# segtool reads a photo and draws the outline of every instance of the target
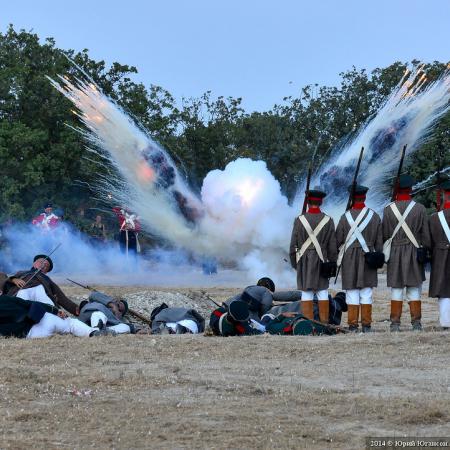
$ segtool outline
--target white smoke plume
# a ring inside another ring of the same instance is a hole
[[[320,185],[330,194],[327,198],[326,205],[330,214],[337,218],[343,211],[348,195],[346,189],[351,182],[361,147],[365,149],[358,180],[370,188],[367,201],[369,205],[380,212],[386,202],[388,193],[384,190],[387,177],[392,177],[398,166],[402,147],[407,144],[405,163],[406,169],[408,159],[428,138],[434,125],[450,109],[450,71],[446,71],[439,79],[426,85],[426,75],[419,66],[411,72],[407,71],[404,77],[379,109],[373,118],[369,119],[350,141],[340,148],[333,152],[334,156],[324,163],[313,179],[313,185]]]
[[[110,179],[104,177],[99,188],[102,196],[110,195],[114,202],[138,213],[145,229],[165,238],[177,246],[208,257],[213,257],[225,263],[232,263],[237,267],[248,271],[252,280],[262,276],[276,276],[286,280],[289,267],[284,260],[287,255],[290,231],[295,214],[282,194],[279,184],[268,170],[264,162],[242,159],[229,164],[224,171],[213,171],[205,178],[201,199],[190,191],[167,153],[130,119],[119,106],[109,99],[92,83],[86,83],[80,80],[75,83],[61,77],[61,84],[52,81],[53,85],[75,104],[78,110],[77,114],[87,128],[79,130],[91,145],[92,149],[109,158],[121,176]],[[175,193],[181,193],[185,214],[180,213],[180,201],[175,200]],[[170,174],[169,168],[173,169],[174,177]]]
[[[292,285],[292,274],[286,261],[289,242],[295,211],[288,204],[287,198],[282,195],[280,184],[268,170],[265,162],[242,158],[228,164],[224,170],[213,170],[204,179],[201,194],[205,214],[199,225],[200,235],[207,237],[212,252],[223,259],[238,261],[240,268],[247,270],[254,280],[266,274],[278,277],[278,282],[284,285]]]
[[[94,151],[99,152],[112,163],[120,176],[110,179],[104,178],[98,190],[103,195],[109,194],[115,202],[139,214],[144,228],[166,239],[176,246],[207,257],[214,257],[225,264],[232,263],[237,267],[246,270],[253,280],[261,276],[271,276],[280,285],[291,286],[295,284],[295,275],[286,261],[291,228],[299,206],[291,207],[281,192],[279,184],[269,172],[264,162],[239,159],[229,164],[223,171],[215,170],[206,175],[201,192],[201,198],[191,191],[170,157],[151,137],[135,124],[121,108],[105,95],[93,83],[80,80],[72,82],[62,76],[59,82],[51,80],[53,86],[74,103],[84,128],[79,130],[83,134]],[[449,72],[423,89],[424,77],[419,68],[405,81],[400,83],[374,117],[366,123],[350,143],[335,151],[333,156],[314,177],[313,184],[321,184],[331,194],[328,209],[336,220],[344,210],[347,194],[345,188],[350,182],[360,147],[364,144],[366,151],[360,177],[371,189],[368,203],[378,209],[387,197],[381,188],[385,177],[395,171],[401,146],[408,142],[408,157],[415,151],[429,134],[432,126],[449,109]]]

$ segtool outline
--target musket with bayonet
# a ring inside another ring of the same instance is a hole
[[[307,201],[310,188],[311,177],[312,173],[312,161],[311,161],[308,169],[307,180],[306,184],[305,195],[302,210],[302,212],[303,216],[306,212],[307,206]]]
[[[152,321],[140,313],[130,308],[128,308],[128,313],[138,319],[148,324],[149,325],[151,325]],[[68,281],[87,290],[94,292],[99,292],[99,291],[92,287],[88,285],[84,285],[71,279],[67,278],[66,278]]]
[[[353,204],[356,188],[357,184],[357,180],[359,173],[362,160],[364,152],[364,146],[362,146],[360,152],[359,158],[357,164],[352,182],[351,192],[349,194],[348,203],[347,201],[346,211],[350,210]]]
[[[346,207],[346,211],[350,210],[353,204],[356,189],[358,176],[359,174],[361,164],[364,152],[364,146],[362,146],[360,152],[359,156],[355,170],[352,182],[351,189]],[[334,283],[336,284],[339,274],[340,270],[340,266],[338,267],[337,268],[336,275]]]
[[[399,186],[399,181],[403,167],[405,155],[406,154],[407,144],[405,144],[402,149],[401,156],[400,160],[396,177],[394,182],[391,200],[393,203],[396,199]]]
[[[442,180],[442,153],[443,152],[439,151],[438,158],[438,168],[436,176],[437,185],[436,202],[436,207],[438,213],[441,210],[442,204],[442,186],[441,188]]]

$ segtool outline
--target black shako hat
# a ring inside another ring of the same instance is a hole
[[[273,281],[268,277],[263,277],[257,281],[257,286],[261,286],[265,287],[271,291],[271,292],[275,292],[275,285]]]
[[[308,191],[308,195],[307,196],[308,200],[322,200],[327,195],[326,193],[322,191],[317,189],[313,189]]]
[[[369,189],[368,187],[361,185],[357,184],[355,187],[354,194],[356,196],[361,196],[366,194]],[[348,186],[348,192],[351,193],[353,192],[353,184],[352,184]]]
[[[450,191],[450,179],[445,180],[447,181],[442,182],[440,186],[442,190],[449,191]]]
[[[128,302],[125,300],[121,299],[120,302],[122,302],[124,305],[124,310],[123,315],[124,315],[128,312],[129,308]]]
[[[404,175],[400,175],[398,185],[399,188],[402,189],[412,188],[414,186],[415,182],[415,180],[411,175],[407,174],[402,174]]]
[[[36,255],[33,260],[33,263],[37,261],[37,260],[43,258],[41,259],[46,259],[49,263],[50,265],[49,270],[48,272],[52,271],[53,267],[53,263],[51,259],[51,258],[46,255],[42,254],[38,254],[40,255]]]
[[[230,315],[235,321],[240,322],[244,322],[248,320],[249,318],[249,308],[247,303],[243,301],[239,300],[234,300],[236,301],[233,301],[229,304],[228,309]]]
[[[44,209],[50,208],[53,208],[53,204],[51,202],[47,202],[46,204],[45,202]]]

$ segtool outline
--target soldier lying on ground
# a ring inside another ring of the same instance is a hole
[[[135,333],[136,329],[133,324],[125,322],[123,318],[128,310],[128,303],[124,300],[117,300],[103,293],[94,290],[90,295],[88,301],[81,301],[80,308],[79,320],[92,327],[97,327],[101,329],[107,327],[118,334]]]
[[[164,303],[153,310],[151,316],[152,326],[151,324],[152,334],[184,334],[189,333],[193,334],[202,333],[204,329],[205,320],[198,312],[193,309],[178,307],[169,307]]]
[[[229,336],[252,335],[262,334],[265,330],[264,326],[258,324],[258,322],[250,318],[250,314],[249,305],[245,302],[239,299],[235,299],[226,304],[225,303],[220,307],[213,311],[210,317],[210,327],[215,335],[227,337]]]
[[[52,270],[53,266],[52,260],[47,255],[36,255],[34,259],[32,270],[28,271],[18,272],[14,275],[6,279],[3,290],[7,295],[29,301],[42,303],[53,307],[58,311],[58,315],[65,323],[58,321],[53,317],[47,317],[39,332],[39,337],[47,337],[57,333],[62,334],[69,333],[78,336],[88,336],[91,332],[100,330],[96,323],[94,326],[86,326],[86,324],[74,318],[70,318],[61,310],[57,307],[62,306],[73,314],[78,315],[79,311],[78,305],[64,295],[61,289],[45,274]],[[105,330],[102,334],[115,334],[115,331]]]
[[[275,289],[275,284],[269,277],[264,277],[259,279],[256,285],[247,286],[241,293],[225,301],[224,304],[228,305],[237,300],[243,301],[248,304],[250,313],[250,318],[256,321],[260,321],[261,317],[271,309],[273,305]],[[298,299],[294,298],[286,301],[295,301]]]
[[[215,335],[227,337],[230,336],[255,335],[261,334],[267,332],[271,334],[294,335],[335,334],[340,330],[333,326],[308,319],[300,313],[294,312],[284,312],[274,318],[267,318],[264,325],[251,318],[248,304],[241,300],[234,300],[225,304],[213,311],[210,318],[210,327]]]
[[[264,324],[278,316],[285,313],[290,313],[303,314],[302,310],[301,291],[295,290],[291,291],[281,291],[274,294],[274,300],[282,302],[290,302],[286,304],[272,307],[268,312],[261,317],[261,322]],[[329,294],[329,318],[328,323],[332,325],[340,325],[341,323],[342,313],[347,311],[346,294],[343,292],[338,292],[334,297]],[[317,296],[315,296],[313,300],[313,308],[314,320],[320,321],[319,308]]]
[[[79,309],[76,303],[69,299],[47,274],[53,269],[53,262],[47,255],[36,255],[33,260],[33,264],[30,270],[20,271],[5,279],[2,289],[3,294],[11,296],[15,296],[26,300],[37,301],[59,307],[64,309],[71,314],[77,316],[79,313]]]
[[[265,316],[271,319],[284,312],[294,312],[303,314],[301,301],[302,293],[300,290],[286,291],[281,291],[275,292],[275,284],[269,277],[263,277],[254,285],[246,287],[243,292],[225,301],[224,304],[227,305],[236,300],[241,300],[248,304],[250,313],[250,319],[260,323]],[[347,311],[345,292],[340,292],[333,298],[330,294],[328,297],[330,306],[328,319],[330,324],[340,325],[342,313]],[[317,296],[313,297],[313,320],[319,320],[319,308]],[[288,302],[288,305],[278,306],[273,306],[273,301]]]
[[[91,327],[76,319],[66,318],[65,313],[59,310],[54,306],[45,303],[25,300],[13,296],[0,295],[0,336],[26,338],[41,338],[48,337],[58,334],[71,334],[79,337],[96,336],[112,334],[109,330],[99,330],[99,328]]]

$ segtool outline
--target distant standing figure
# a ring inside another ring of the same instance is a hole
[[[52,203],[46,203],[44,206],[44,211],[36,217],[32,219],[32,224],[40,228],[44,231],[49,231],[56,228],[58,226],[60,219],[53,211],[53,207]]]
[[[95,243],[102,243],[106,242],[107,237],[106,234],[106,229],[105,225],[102,221],[102,217],[101,215],[97,215],[94,222],[91,224],[91,228],[90,233],[92,242]]]
[[[135,254],[140,252],[140,247],[138,237],[138,233],[141,229],[141,227],[138,216],[135,214],[131,213],[124,208],[118,207],[114,207],[113,211],[116,215],[118,219],[120,228],[119,233],[119,244],[122,251],[128,255],[130,251]]]

